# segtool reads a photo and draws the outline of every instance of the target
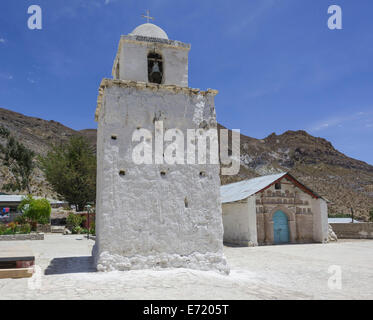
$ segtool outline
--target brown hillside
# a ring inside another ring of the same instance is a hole
[[[90,130],[83,130],[83,132],[79,132],[69,128],[56,121],[51,120],[49,121],[38,118],[26,116],[6,109],[0,108],[0,126],[7,128],[17,139],[30,149],[41,155],[45,155],[48,150],[50,150],[52,145],[59,144],[66,141],[73,135],[77,135],[81,134],[87,137],[87,139],[95,145],[96,130],[94,130],[94,142]],[[35,176],[33,180],[32,192],[39,196],[57,197],[45,181],[43,174],[40,169],[36,169]],[[2,164],[0,159],[0,192],[5,190],[1,189],[2,185],[8,182],[9,178],[9,173],[6,167]],[[5,140],[0,138],[0,143],[4,144]]]

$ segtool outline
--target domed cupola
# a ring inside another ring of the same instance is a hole
[[[167,39],[168,41],[168,36],[164,30],[156,25],[151,23],[147,23],[140,25],[133,30],[130,34],[130,35],[134,35],[148,37],[163,39]]]

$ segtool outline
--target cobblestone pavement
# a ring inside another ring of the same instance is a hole
[[[94,242],[79,235],[71,235],[67,236],[50,234],[42,241],[28,241],[6,242],[12,244],[29,245],[35,254],[40,276],[35,275],[27,279],[0,279],[0,299],[352,299],[373,299],[373,240],[352,240],[326,244],[314,244],[271,246],[248,248],[225,247],[225,254],[231,269],[230,275],[226,276],[213,272],[206,272],[183,269],[148,270],[102,273],[95,272],[90,254]],[[342,289],[328,289],[328,279],[333,275],[327,271],[333,265],[341,266],[342,275]]]

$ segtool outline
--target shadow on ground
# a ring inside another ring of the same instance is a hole
[[[50,262],[49,266],[45,269],[44,274],[47,275],[75,273],[95,272],[97,271],[94,265],[93,256],[81,256],[79,257],[67,257],[55,258]]]

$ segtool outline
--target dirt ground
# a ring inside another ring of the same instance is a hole
[[[232,272],[227,276],[216,273],[184,269],[146,270],[122,272],[99,273],[95,271],[90,253],[94,242],[79,235],[66,236],[55,234],[48,234],[43,241],[33,241],[1,242],[0,246],[17,244],[30,246],[36,257],[37,271],[31,279],[0,279],[0,299],[373,299],[373,240],[346,240],[328,244],[313,244],[270,246],[250,248],[225,247],[225,254]]]

